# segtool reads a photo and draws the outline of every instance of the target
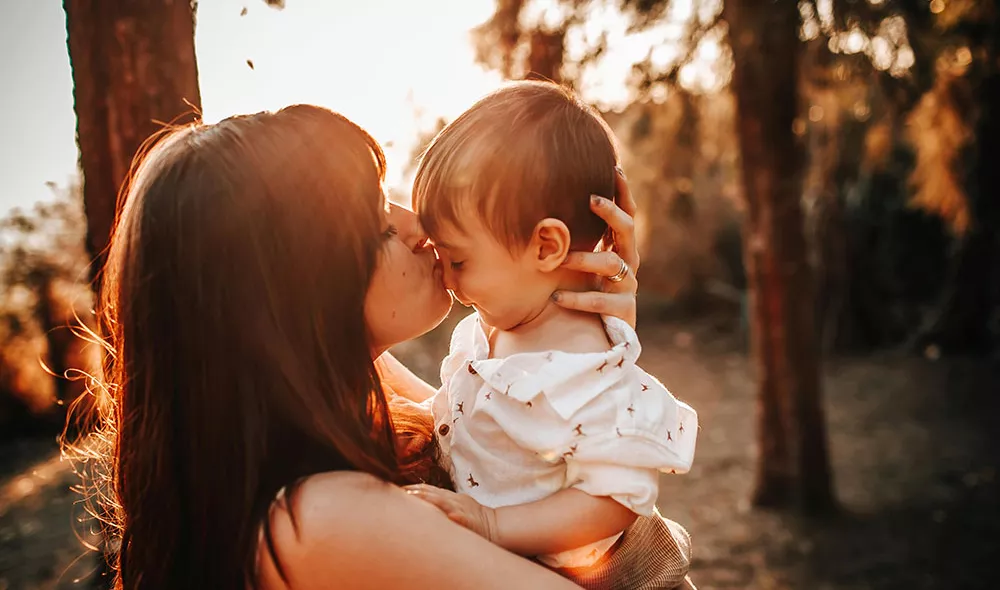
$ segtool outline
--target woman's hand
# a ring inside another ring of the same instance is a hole
[[[474,532],[492,542],[497,543],[497,528],[495,511],[480,504],[470,496],[424,484],[417,484],[404,487],[408,493],[433,505],[443,512],[450,520]]]
[[[587,292],[555,291],[552,299],[559,305],[566,308],[618,317],[626,321],[634,328],[636,321],[636,296],[638,285],[635,274],[640,262],[636,243],[633,217],[637,209],[621,169],[617,168],[616,188],[618,205],[608,199],[596,195],[591,197],[591,209],[609,224],[613,237],[611,247],[598,252],[573,252],[568,255],[564,266],[571,269],[595,274],[603,278],[600,292]]]

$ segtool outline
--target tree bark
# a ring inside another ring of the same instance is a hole
[[[68,45],[73,73],[75,110],[78,122],[77,130],[87,227],[87,246],[91,261],[90,275],[96,289],[115,217],[117,195],[127,175],[133,158],[145,141],[167,124],[191,121],[193,111],[201,112],[194,44],[194,9],[191,0],[63,0],[67,21]]]
[[[752,351],[758,375],[758,429],[759,453],[753,501],[758,506],[784,507],[797,502],[806,512],[821,512],[834,507],[819,375],[819,353],[815,325],[812,270],[809,265],[801,202],[802,161],[792,126],[797,112],[797,54],[801,49],[798,37],[799,17],[796,3],[761,0],[729,0],[724,3],[724,17],[728,24],[734,62],[732,86],[737,106],[737,129],[741,151],[744,194],[747,205],[744,246],[750,301]]]
[[[118,196],[134,158],[147,140],[170,123],[183,124],[200,115],[201,104],[194,44],[194,3],[190,0],[64,0],[70,57],[74,84],[74,106],[77,117],[77,138],[83,182],[84,206],[87,224],[86,245],[90,259],[90,277],[94,290],[99,292],[106,251],[115,222]],[[95,588],[109,588],[112,572],[106,555],[99,560],[90,584]]]
[[[539,79],[551,81],[558,83],[562,82],[561,72],[563,63],[565,31],[550,32],[542,30],[536,30],[529,33],[529,49],[526,79]]]

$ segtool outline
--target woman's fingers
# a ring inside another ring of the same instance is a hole
[[[556,291],[553,295],[553,301],[562,307],[575,310],[618,317],[625,321],[634,328],[636,323],[636,301],[633,293],[610,293],[588,292]]]
[[[568,252],[562,266],[567,269],[594,274],[604,278],[615,276],[621,269],[622,257],[616,253],[611,251],[590,252],[582,251]],[[628,269],[632,271],[630,264]]]
[[[637,270],[639,263],[639,257],[636,245],[634,221],[631,215],[611,201],[603,197],[597,196],[591,196],[591,210],[607,222],[614,235],[614,249],[633,270]]]
[[[568,254],[563,264],[564,268],[597,275],[606,279],[617,275],[622,269],[622,259],[618,254],[608,251],[601,252],[572,252]],[[604,291],[608,293],[627,293],[634,297],[638,287],[638,283],[636,279],[634,269],[630,266],[622,280],[617,282],[605,280],[604,285]]]
[[[404,487],[406,492],[419,498],[433,505],[449,516],[456,512],[456,503],[452,497],[452,493],[445,490],[424,484],[417,484]]]
[[[638,210],[637,205],[632,196],[623,171],[621,167],[616,167],[617,176],[615,181],[616,187],[616,202],[621,209],[630,216],[634,217]]]
[[[616,252],[571,252],[564,263],[564,267],[575,270],[595,274],[604,278],[603,291],[582,292],[556,291],[551,298],[559,305],[569,309],[618,317],[635,327],[637,310],[636,299],[638,283],[634,272],[630,267],[621,281],[614,282],[607,279],[619,273],[621,269],[622,259]]]

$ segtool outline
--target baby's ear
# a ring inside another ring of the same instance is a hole
[[[550,272],[559,268],[570,250],[571,234],[565,223],[560,220],[552,218],[547,218],[537,223],[533,231],[528,250],[539,270],[546,272]]]

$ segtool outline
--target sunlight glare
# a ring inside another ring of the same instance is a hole
[[[673,64],[677,59],[681,57],[679,49],[676,45],[670,44],[661,44],[653,47],[650,55],[650,59],[653,66],[661,69],[665,69]]]
[[[350,4],[299,0],[280,11],[251,5],[245,16],[240,16],[244,0],[219,0],[199,3],[196,43],[205,121],[213,122],[230,115],[276,109],[295,103],[313,103],[339,111],[368,130],[386,149],[389,162],[389,186],[399,186],[418,134],[440,116],[451,119],[502,82],[499,75],[476,66],[467,31],[490,17],[493,6],[489,0],[470,0],[462,2],[404,3],[382,0]],[[247,59],[254,61],[254,69],[247,67]],[[435,33],[426,34],[431,25]]]
[[[818,17],[821,25],[824,32],[828,32],[832,29],[834,24],[833,5],[833,0],[816,0],[816,9],[818,13]]]
[[[677,22],[686,22],[691,19],[694,14],[694,9],[693,0],[672,0],[669,4],[668,20],[671,20]]]
[[[523,8],[519,16],[519,22],[522,29],[527,30],[538,28],[545,30],[556,30],[565,22],[569,15],[567,8],[558,0],[530,0]]]
[[[678,74],[678,79],[681,85],[686,88],[694,88],[698,79],[698,71],[697,66],[693,63],[688,63],[681,68]]]
[[[908,45],[900,48],[897,54],[895,66],[904,70],[907,70],[915,64],[915,55],[913,51]]]
[[[892,42],[898,46],[907,42],[907,33],[905,20],[900,15],[884,18],[880,24],[879,34],[885,36]]]
[[[698,58],[709,62],[713,62],[721,57],[721,47],[717,40],[709,38],[705,38],[700,44],[697,52]]]
[[[882,71],[888,70],[892,65],[894,57],[892,47],[887,39],[880,35],[878,35],[871,40],[871,44],[869,50],[869,55],[874,67]]]
[[[865,49],[869,38],[858,28],[853,28],[848,34],[842,45],[846,53],[851,54],[855,54],[860,52]]]

